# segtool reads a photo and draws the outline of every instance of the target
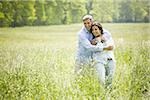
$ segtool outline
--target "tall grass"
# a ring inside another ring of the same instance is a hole
[[[110,100],[150,100],[150,63],[150,29],[149,24],[103,24],[103,26],[111,32],[116,44],[115,55],[117,62],[115,76],[113,80],[113,84],[112,89],[104,89],[99,83],[96,72],[94,68],[88,67],[84,68],[82,74],[78,75],[74,75],[74,61],[77,44],[77,34],[76,34],[82,25],[80,24],[76,24],[72,25],[52,26],[44,27],[46,26],[36,27],[7,28],[1,28],[0,31],[0,96],[0,100],[35,100],[33,99],[41,100]]]

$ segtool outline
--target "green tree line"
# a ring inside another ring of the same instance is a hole
[[[21,0],[7,1],[3,0],[1,1],[0,2],[0,27],[8,27],[25,26],[42,25],[65,24],[76,23],[80,23],[81,21],[82,16],[86,14],[92,14],[97,21],[103,22],[150,22],[150,1],[148,0],[31,0],[25,1]]]

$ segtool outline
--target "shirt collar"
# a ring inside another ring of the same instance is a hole
[[[86,33],[90,33],[85,27],[85,26],[82,27],[83,29]]]

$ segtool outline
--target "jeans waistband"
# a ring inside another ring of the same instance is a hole
[[[111,58],[107,58],[108,61],[113,59]]]

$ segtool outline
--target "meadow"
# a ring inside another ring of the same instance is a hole
[[[0,100],[150,100],[150,23],[122,23],[118,24],[108,23],[103,23],[102,25],[111,32],[116,45],[114,53],[117,62],[115,76],[113,82],[112,89],[104,89],[99,83],[97,75],[95,69],[87,67],[83,70],[82,74],[78,75],[74,74],[75,59],[75,55],[77,46],[77,33],[83,25],[81,24],[62,25],[44,26],[25,27],[7,28],[0,28]]]

